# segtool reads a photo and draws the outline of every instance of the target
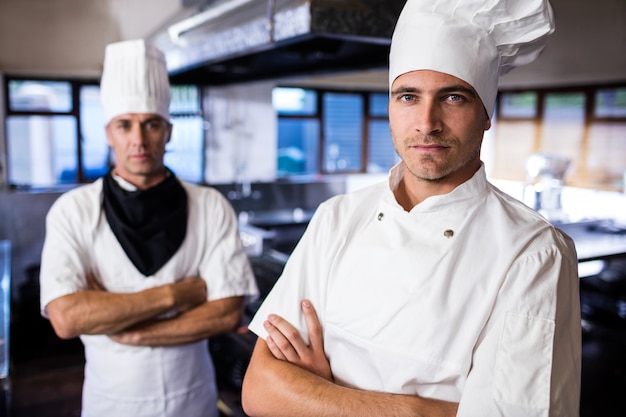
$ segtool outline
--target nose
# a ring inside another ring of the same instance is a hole
[[[440,106],[438,106],[435,100],[423,100],[419,106],[417,106],[414,123],[415,123],[415,129],[423,135],[432,135],[441,133],[443,126],[441,111]]]
[[[131,131],[129,134],[131,144],[138,147],[143,146],[146,142],[146,138],[147,134],[141,123],[133,123]]]

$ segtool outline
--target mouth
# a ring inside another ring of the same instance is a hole
[[[441,144],[437,144],[433,143],[431,144],[415,144],[409,145],[409,148],[417,150],[422,152],[429,153],[435,153],[444,151],[450,148],[451,147]]]
[[[143,161],[149,159],[149,154],[143,153],[139,154],[135,154],[130,156],[130,159],[139,161]]]

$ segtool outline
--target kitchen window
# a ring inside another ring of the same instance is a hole
[[[396,152],[392,142],[390,131],[388,116],[388,107],[389,97],[387,93],[373,93],[368,95],[369,99],[367,117],[368,121],[367,125],[368,131],[368,144],[367,173],[379,173],[388,172],[400,159]]]
[[[595,97],[594,116],[598,118],[626,118],[626,87],[622,88],[601,89],[596,92]]]
[[[70,80],[25,79],[8,77],[5,84],[6,124],[7,179],[9,184],[18,187],[44,187],[93,181],[107,172],[112,163],[113,156],[108,147],[104,130],[104,119],[99,98],[99,87],[96,83]],[[183,179],[193,182],[201,182],[203,177],[203,164],[204,122],[202,116],[200,89],[196,86],[172,86],[172,101],[170,109],[174,126],[171,139],[166,149],[165,164]]]
[[[566,184],[579,187],[619,191],[625,189],[624,176],[626,166],[626,86],[614,85],[511,91],[501,91],[498,97],[495,128],[494,178],[525,181],[525,161],[530,154],[538,152],[563,155],[572,161],[565,179]]]
[[[349,172],[362,172],[363,166],[362,156],[363,152],[363,115],[364,97],[360,94],[327,92],[323,94],[322,113],[323,133],[322,137],[323,145],[323,173]]]
[[[536,118],[537,112],[537,104],[538,96],[536,92],[530,91],[531,92],[507,93],[501,97],[499,111],[500,117],[514,119]]]
[[[277,142],[278,146],[277,157],[277,176],[282,177],[292,175],[311,175],[319,173],[319,153],[320,121],[318,115],[318,95],[316,91],[297,88],[274,88],[272,92],[272,103],[279,115],[277,128],[278,134]]]
[[[391,139],[387,112],[388,98],[387,93],[333,91],[286,87],[278,87],[273,90],[273,105],[278,114],[278,177],[300,175],[378,172],[385,172],[398,161]]]

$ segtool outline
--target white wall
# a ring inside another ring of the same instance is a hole
[[[273,181],[276,177],[277,117],[271,103],[273,82],[261,82],[209,89],[205,110],[209,117],[205,158],[207,167],[205,174],[205,180],[210,183],[248,182],[259,181]]]
[[[556,30],[551,37],[543,54],[538,60],[522,68],[517,69],[502,77],[499,85],[508,87],[523,86],[567,85],[619,81],[626,81],[626,0],[551,0],[555,14]]]
[[[0,71],[10,74],[77,76],[98,77],[101,70],[105,45],[112,42],[148,36],[157,28],[182,11],[182,0],[0,0]]]

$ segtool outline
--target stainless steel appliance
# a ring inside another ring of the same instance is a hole
[[[534,153],[529,156],[526,161],[526,184],[524,188],[524,202],[545,216],[548,220],[555,221],[563,220],[563,216],[561,196],[562,190],[565,183],[565,177],[571,163],[570,159],[562,155],[545,153]],[[533,191],[528,195],[528,189]]]

